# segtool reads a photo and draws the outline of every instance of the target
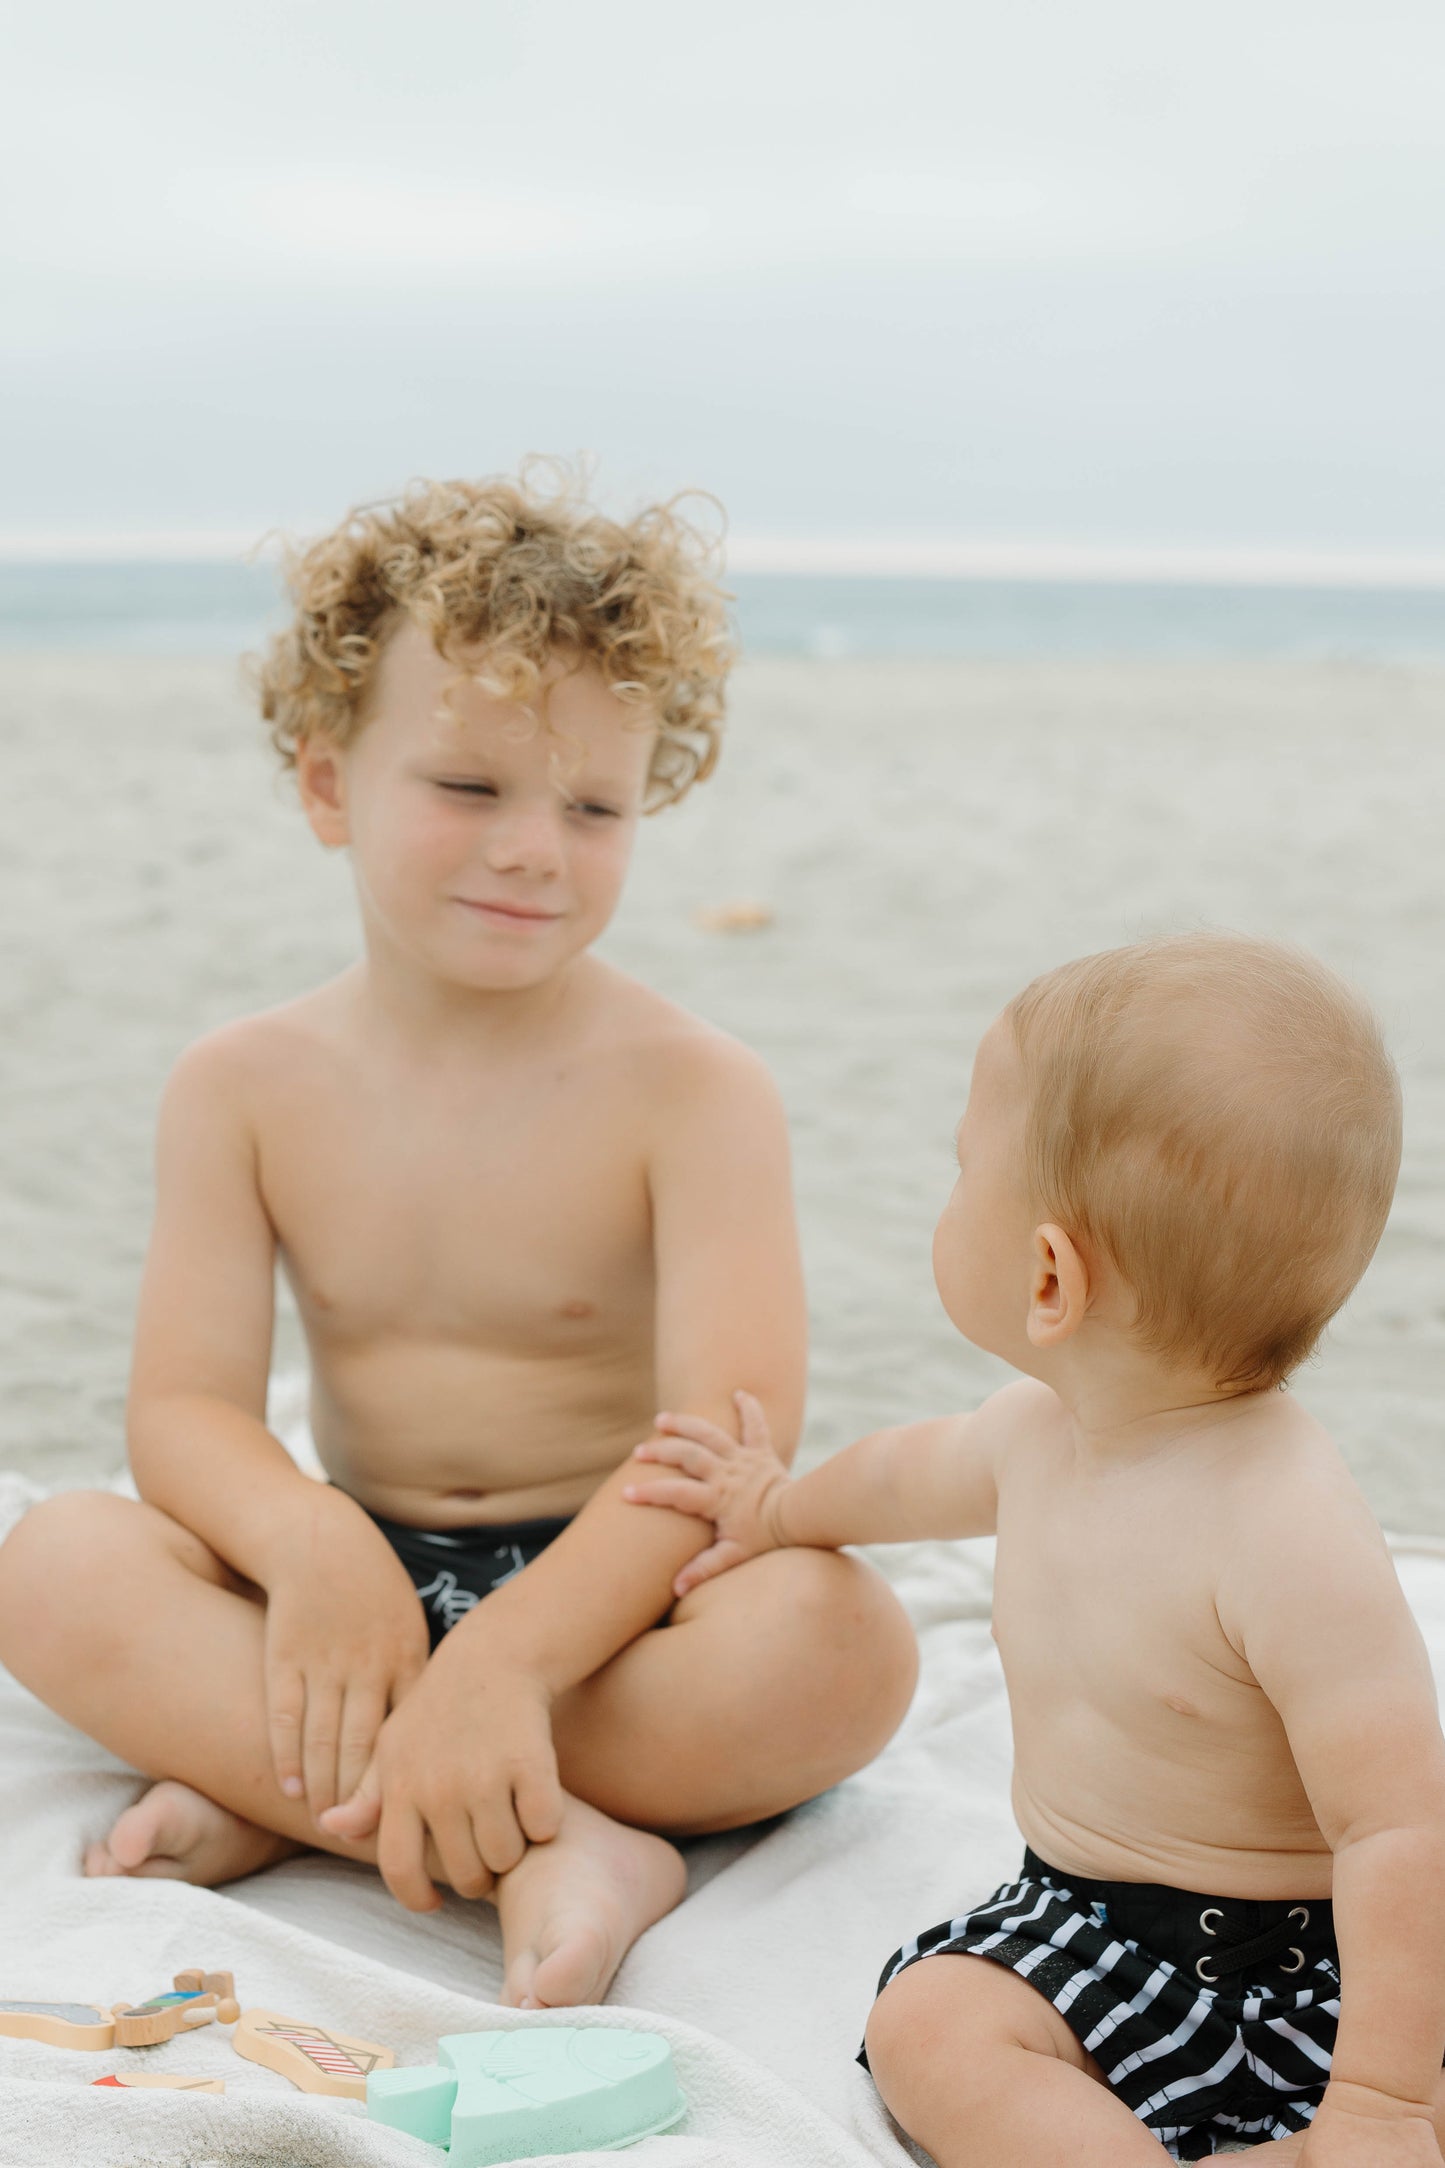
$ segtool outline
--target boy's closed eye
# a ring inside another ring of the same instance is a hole
[[[444,792],[463,796],[496,798],[499,794],[495,785],[481,779],[435,778],[436,786]],[[597,800],[577,800],[569,803],[568,810],[579,813],[590,819],[609,821],[621,818],[620,809]]]

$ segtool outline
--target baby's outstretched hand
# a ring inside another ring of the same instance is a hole
[[[662,1413],[655,1420],[656,1435],[635,1450],[634,1460],[661,1462],[678,1473],[628,1485],[623,1494],[632,1503],[669,1507],[713,1523],[715,1542],[680,1570],[673,1585],[676,1596],[785,1541],[777,1520],[778,1499],[791,1478],[772,1445],[764,1412],[754,1396],[741,1391],[734,1394],[741,1425],[741,1439],[700,1418]]]

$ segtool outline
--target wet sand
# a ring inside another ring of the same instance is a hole
[[[767,662],[740,674],[730,745],[716,779],[645,827],[631,886],[606,953],[761,1049],[779,1077],[791,1113],[814,1328],[809,1452],[824,1450],[881,1421],[975,1403],[1004,1373],[953,1335],[932,1291],[928,1252],[976,1037],[1033,972],[1069,955],[1146,933],[1218,923],[1303,940],[1360,983],[1380,1007],[1406,1083],[1407,1151],[1395,1213],[1374,1267],[1297,1390],[1335,1429],[1386,1525],[1445,1534],[1445,918],[1439,807],[1445,800],[1445,671],[1369,665],[1018,665]],[[233,667],[212,662],[0,656],[0,1466],[68,1485],[107,1476],[119,1465],[129,1329],[148,1221],[153,1110],[166,1069],[184,1043],[222,1019],[285,998],[345,965],[356,939],[345,865],[316,848],[271,760]],[[694,913],[739,899],[760,899],[775,915],[763,931],[705,932]],[[294,1319],[282,1310],[277,1365],[301,1361]]]

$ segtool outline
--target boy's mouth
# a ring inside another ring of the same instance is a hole
[[[454,900],[470,910],[511,923],[524,924],[544,924],[554,922],[564,914],[519,905],[469,898],[455,898]]]

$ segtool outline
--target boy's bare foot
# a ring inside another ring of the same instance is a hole
[[[504,2005],[520,2008],[564,2007],[601,2002],[623,1957],[641,1934],[681,1900],[687,1880],[681,1856],[667,1840],[618,1823],[582,1802],[569,1797],[557,1837],[530,1849],[520,1863],[498,1883],[494,1897],[502,1926],[505,1966]]]
[[[303,1849],[293,1841],[251,1824],[185,1784],[169,1779],[156,1784],[118,1818],[107,1837],[88,1846],[84,1859],[84,1874],[93,1877],[125,1875],[176,1879],[211,1887],[241,1877]]]

